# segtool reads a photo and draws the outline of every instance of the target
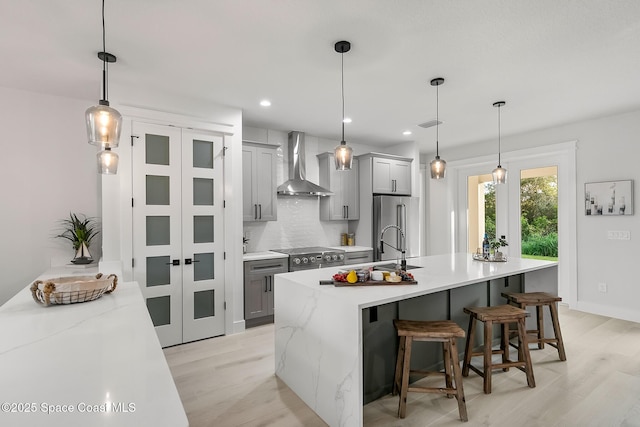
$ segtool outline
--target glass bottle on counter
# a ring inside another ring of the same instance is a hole
[[[490,251],[490,244],[487,232],[486,234],[485,232],[484,237],[482,244],[482,254],[484,259],[489,259]]]

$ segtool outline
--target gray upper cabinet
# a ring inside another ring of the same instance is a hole
[[[243,221],[273,221],[277,220],[276,175],[276,147],[262,144],[250,143],[245,142],[242,149],[243,185]]]
[[[320,198],[320,220],[355,220],[359,219],[360,214],[359,203],[359,174],[358,169],[359,163],[357,159],[353,159],[352,170],[335,170],[334,153],[322,153],[317,155],[319,162],[319,185],[332,191],[334,195]]]
[[[411,195],[411,159],[407,160],[398,158],[384,157],[374,157],[372,159],[373,163],[372,168],[373,194]]]

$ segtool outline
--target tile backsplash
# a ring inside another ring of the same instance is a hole
[[[279,196],[277,200],[278,204],[277,221],[259,222],[244,222],[244,236],[249,239],[248,246],[248,252],[257,252],[275,249],[314,246],[340,246],[340,234],[348,231],[348,221],[319,221],[319,197]]]

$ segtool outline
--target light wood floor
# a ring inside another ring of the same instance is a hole
[[[398,398],[388,395],[364,407],[365,426],[591,426],[640,426],[640,324],[588,314],[560,307],[560,319],[568,360],[560,363],[555,348],[531,351],[537,388],[527,388],[525,374],[514,368],[508,372],[494,371],[492,395],[482,394],[482,379],[472,371],[463,383],[466,397],[469,423],[459,422],[456,401],[441,395],[409,393],[407,417],[401,420],[396,417]],[[322,426],[327,425],[274,375],[274,326],[268,325],[250,329],[243,333],[210,339],[165,349],[165,354],[187,414],[191,427],[210,426]]]

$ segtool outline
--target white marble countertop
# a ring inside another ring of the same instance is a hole
[[[360,246],[332,246],[328,248],[334,249],[343,250],[346,252],[355,252],[373,250],[373,248],[372,247]]]
[[[34,301],[28,286],[0,307],[0,425],[7,426],[161,426],[188,426],[188,421],[137,283],[119,283],[114,292],[91,302],[44,307]],[[97,270],[62,267],[48,272],[39,278],[44,279],[72,275],[93,275]]]
[[[319,285],[319,280],[331,280],[332,276],[339,271],[346,270],[344,266],[316,269],[282,274],[281,277],[294,280],[300,284],[326,294],[330,297],[339,297],[343,303],[349,303],[361,308],[369,307],[462,286],[484,280],[489,280],[549,267],[558,264],[554,262],[517,258],[509,258],[508,262],[488,262],[474,261],[470,254],[458,253],[406,259],[409,265],[421,267],[409,270],[419,284],[413,285],[369,286],[335,287],[331,285]],[[378,262],[350,265],[350,270],[360,266],[388,264],[392,261]]]
[[[243,254],[243,261],[250,261],[267,259],[288,258],[287,254],[271,251],[263,251],[261,252],[252,252]]]
[[[548,270],[557,266],[557,262],[552,262],[515,258],[510,258],[507,263],[473,261],[471,254],[459,253],[408,259],[408,264],[420,267],[410,270],[419,284],[379,286],[346,286],[320,285],[319,280],[330,280],[333,274],[344,267],[334,267],[279,274],[275,276],[275,374],[287,385],[330,426],[362,426],[363,386],[364,377],[363,364],[362,309],[469,285],[476,285],[496,279],[525,273],[527,286],[535,284]],[[384,262],[357,264],[361,266],[390,263]]]

